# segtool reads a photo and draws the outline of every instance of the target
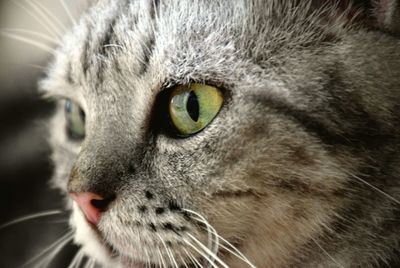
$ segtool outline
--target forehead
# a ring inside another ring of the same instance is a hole
[[[195,80],[198,81],[227,79],[227,72],[231,72],[233,64],[237,64],[239,50],[233,39],[232,33],[238,26],[232,14],[218,5],[213,5],[211,1],[206,1],[202,5],[197,1],[172,1],[168,4],[158,4],[154,1],[99,1],[82,19],[80,23],[71,34],[66,37],[65,42],[57,58],[55,66],[60,71],[49,74],[57,74],[59,78],[73,87],[82,89],[88,94],[106,94],[115,90],[122,93],[135,91],[138,87],[145,86],[150,90],[154,90],[164,83],[177,81],[183,83]]]
[[[167,84],[183,84],[191,82],[212,82],[220,84],[234,85],[239,81],[251,81],[252,85],[263,82],[255,80],[260,76],[267,77],[270,72],[275,77],[273,66],[290,58],[302,48],[316,46],[324,37],[317,18],[310,18],[309,5],[301,4],[294,10],[292,1],[225,0],[217,1],[200,0],[196,1],[182,0],[158,1],[151,0],[133,1],[111,1],[101,0],[90,9],[71,33],[67,35],[46,80],[41,84],[45,89],[73,99],[77,94],[85,102],[82,106],[103,106],[111,102],[147,103]],[[271,58],[274,62],[269,64]]]

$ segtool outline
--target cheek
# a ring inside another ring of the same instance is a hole
[[[258,126],[250,127],[239,135],[226,137],[223,144],[218,147],[216,155],[219,162],[210,168],[215,168],[219,170],[214,177],[209,175],[209,186],[211,198],[201,200],[201,210],[206,213],[211,223],[221,235],[231,241],[250,238],[252,233],[262,230],[266,238],[285,247],[301,241],[295,241],[298,236],[300,240],[304,237],[313,233],[331,220],[336,208],[344,206],[336,195],[338,191],[343,191],[347,180],[346,169],[315,140],[295,126],[291,127],[289,123],[285,124],[285,130],[271,120],[268,126]]]
[[[249,234],[249,226],[253,226],[257,218],[257,214],[255,213],[261,205],[257,197],[250,195],[231,195],[223,194],[225,195],[214,196],[213,199],[204,204],[202,209],[206,212],[208,220],[221,236],[233,243],[237,243]]]
[[[267,263],[272,263],[280,258],[285,258],[292,253],[293,255],[298,251],[298,246],[307,243],[310,237],[313,237],[331,223],[335,216],[335,210],[342,205],[339,200],[325,200],[312,197],[302,196],[286,191],[277,192],[272,189],[270,194],[246,194],[234,196],[224,195],[215,197],[210,201],[206,203],[202,209],[206,212],[208,220],[220,236],[227,240],[237,248],[247,257],[260,265]],[[240,267],[233,259],[230,267]]]
[[[321,192],[330,193],[343,187],[347,180],[347,167],[337,160],[337,156],[327,151],[320,141],[301,129],[291,121],[266,114],[263,125],[260,118],[257,124],[249,124],[238,131],[235,135],[227,136],[219,146],[220,172],[224,189],[239,189],[246,187],[254,190],[258,193],[272,193],[276,191],[291,190],[297,194],[302,194],[308,191],[311,194]],[[347,159],[349,163],[356,163],[351,159]]]

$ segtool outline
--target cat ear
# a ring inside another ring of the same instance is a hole
[[[339,14],[344,12],[351,23],[358,23],[368,28],[381,30],[389,32],[393,34],[400,35],[400,0],[313,0],[313,5],[320,6],[332,5],[338,10]]]

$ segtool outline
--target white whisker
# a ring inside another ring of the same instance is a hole
[[[79,250],[76,254],[74,258],[72,260],[69,266],[67,267],[69,268],[73,268],[77,266],[75,265],[79,265],[81,261],[84,256],[84,252],[81,250]]]
[[[43,12],[45,12],[49,18],[50,19],[54,22],[60,27],[63,32],[66,32],[67,30],[66,26],[48,9],[43,5],[37,1],[33,0],[32,0],[38,7],[39,8],[43,10]]]
[[[257,267],[251,263],[241,252],[237,253],[234,251],[239,251],[232,245],[229,246],[233,249],[231,249],[226,246],[225,247],[222,243],[220,246],[224,249],[230,253],[243,261],[249,265],[250,267],[255,268]]]
[[[37,15],[22,4],[18,2],[14,1],[13,2],[13,3],[23,10],[40,24],[51,36],[57,39],[59,38],[59,36],[53,32],[51,28],[42,21]]]
[[[162,262],[162,267],[166,267],[164,268],[168,267],[166,265],[163,257],[159,247],[157,247],[157,251],[160,258],[161,264]]]
[[[67,5],[64,0],[60,0],[60,2],[66,13],[69,18],[74,25],[78,24],[76,22],[76,21]]]
[[[211,260],[207,255],[206,256],[204,252],[199,249],[187,240],[185,239],[182,240],[193,249],[204,258],[208,261],[211,266],[215,268],[219,268],[218,267],[214,262],[214,260]]]
[[[34,12],[44,21],[49,28],[58,38],[62,38],[62,34],[60,33],[60,29],[54,26],[54,22],[50,20],[48,16],[42,9],[37,6],[37,3],[29,0],[25,0],[26,3],[32,7]]]
[[[177,254],[178,255],[180,259],[183,264],[183,265],[185,268],[189,268],[186,262],[182,256],[178,251]]]
[[[36,264],[34,268],[47,267],[48,267],[60,251],[72,240],[72,235],[71,238],[68,239],[64,242],[55,247],[54,250],[51,251],[48,256],[46,256],[43,260]]]
[[[44,71],[48,70],[46,69],[48,68],[37,64],[27,64],[27,66],[37,69]]]
[[[311,239],[324,253],[325,254],[339,267],[344,268],[344,266],[342,265],[329,254],[314,238],[311,238]]]
[[[196,238],[192,235],[191,234],[187,234],[190,238],[198,244],[204,252],[206,252],[210,256],[215,259],[213,262],[216,261],[220,263],[223,267],[228,268],[224,261],[223,261],[214,253]]]
[[[210,228],[212,229],[212,233],[217,237],[224,243],[230,247],[232,249],[230,249],[222,244],[219,244],[219,241],[215,241],[218,245],[226,250],[249,265],[250,267],[255,268],[256,266],[250,262],[250,260],[234,246],[228,241],[218,234],[211,224],[208,223],[203,216],[198,213],[195,212],[190,210],[186,210],[186,211],[195,215],[199,217],[200,219],[194,217],[192,218],[196,220],[203,223],[207,226],[207,230],[208,232]]]
[[[195,266],[198,267],[203,268],[203,267],[193,255],[184,248],[182,248],[183,250],[187,255]]]
[[[186,209],[184,210],[195,215],[201,219],[197,221],[203,222],[206,225],[207,229],[208,238],[209,248],[212,249],[214,254],[217,255],[219,246],[219,237],[216,231],[203,216],[196,212],[191,210]],[[215,246],[212,245],[214,244],[213,242],[214,240],[212,236],[214,234],[215,236]]]
[[[15,34],[0,31],[0,35],[1,35],[17,40],[34,46],[53,55],[55,55],[55,49],[54,49],[51,47],[39,42],[22,36]]]
[[[0,225],[0,230],[10,226],[16,224],[26,221],[39,218],[45,217],[62,214],[64,212],[60,210],[48,210],[50,211],[45,211],[21,217]]]
[[[363,179],[355,175],[353,175],[351,176],[363,183],[375,190],[381,194],[387,197],[387,198],[400,205],[400,201],[396,199],[390,195],[385,192],[381,190],[375,186],[369,183]]]
[[[85,256],[86,255],[82,254],[81,255],[74,267],[77,268],[78,268],[82,265],[81,264],[83,261],[85,257]]]
[[[150,255],[148,250],[146,249],[148,248],[145,248],[146,262],[146,267],[150,267],[151,266],[150,263]]]
[[[172,249],[167,248],[166,249],[168,253],[168,255],[170,255],[172,259],[172,264],[175,266],[173,267],[179,268],[178,263],[177,265],[176,259],[172,251],[170,250]]]
[[[95,263],[94,259],[90,258],[87,264],[87,268],[94,268],[95,267]]]
[[[158,233],[157,235],[159,238],[162,244],[165,249],[168,256],[170,260],[170,264],[173,265],[178,268],[178,266],[172,253],[168,247],[166,245],[164,241],[160,235]]]
[[[22,267],[29,265],[33,263],[47,253],[60,245],[65,244],[69,242],[73,239],[73,231],[70,231],[59,239],[46,248],[34,257],[29,260],[22,265]]]
[[[23,33],[38,37],[42,38],[43,40],[48,41],[56,45],[60,45],[59,41],[47,35],[42,33],[29,30],[16,28],[2,28],[2,31],[9,32],[19,33]]]
[[[246,256],[242,253],[233,245],[232,244],[217,233],[216,233],[222,242],[228,245],[230,247],[225,246],[224,244],[220,244],[220,247],[224,249],[238,258],[247,263],[250,267],[255,268],[256,266],[251,263]]]

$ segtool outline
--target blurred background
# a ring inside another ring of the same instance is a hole
[[[52,174],[52,165],[49,159],[50,149],[46,141],[47,135],[43,127],[43,122],[52,114],[53,104],[49,101],[41,100],[37,90],[37,82],[45,73],[45,69],[52,56],[47,50],[48,47],[56,47],[55,40],[71,27],[73,18],[79,18],[79,11],[83,1],[73,0],[0,0],[0,200],[0,267],[35,267],[44,257],[49,256],[49,252],[39,255],[68,230],[67,220],[67,214],[56,215],[23,221],[9,226],[3,226],[8,222],[18,218],[49,210],[62,209],[64,201],[57,191],[49,189],[48,181]],[[67,267],[75,250],[73,246],[67,246],[55,259],[49,267]],[[36,256],[42,257],[33,262],[28,262]]]

